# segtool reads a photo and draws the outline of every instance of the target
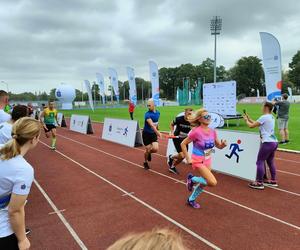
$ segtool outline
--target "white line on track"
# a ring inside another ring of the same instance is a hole
[[[300,177],[300,174],[298,174],[286,171],[280,170],[276,170],[277,172],[281,172],[282,173],[291,175],[298,176]]]
[[[145,202],[133,195],[132,193],[125,190],[102,176],[91,170],[82,164],[78,162],[61,152],[57,150],[55,152],[72,162],[74,163],[88,172],[92,174],[120,191],[125,195],[126,195],[141,204],[149,209],[175,225],[180,228],[184,231],[201,241],[212,248],[217,250],[221,250],[222,249],[211,242],[207,240],[188,228],[178,222]],[[49,148],[50,148],[48,145],[41,141],[40,142],[40,143]]]
[[[34,180],[34,182],[37,187],[42,194],[45,198],[54,211],[65,226],[81,249],[86,250],[88,249],[71,226],[62,214],[61,212],[56,206],[44,190],[37,181],[38,180]]]
[[[206,193],[213,196],[228,202],[232,204],[265,217],[280,223],[286,225],[295,229],[300,230],[300,226],[295,225],[285,221],[272,216],[267,214],[251,208],[247,206],[234,201],[221,196],[208,191],[203,191]],[[89,145],[62,135],[57,135],[59,136],[66,139],[70,141],[72,141],[78,144],[94,150],[100,152],[104,154],[128,163],[132,165],[136,166],[140,168],[143,168],[143,166],[120,157],[107,152]],[[156,174],[169,179],[173,181],[179,181],[177,182],[184,184],[182,185],[187,185],[183,182],[177,179],[159,172],[151,169],[147,171],[149,171]]]

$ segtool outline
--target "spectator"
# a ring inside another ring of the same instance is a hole
[[[251,188],[263,190],[265,185],[266,186],[279,187],[276,178],[276,168],[274,162],[275,153],[278,146],[278,142],[276,137],[274,133],[275,125],[275,120],[272,114],[273,107],[273,103],[265,102],[262,109],[263,115],[256,121],[250,118],[250,117],[247,113],[243,116],[249,128],[254,128],[259,127],[261,140],[261,145],[258,153],[256,165],[257,165],[257,172],[256,181],[249,184],[250,189]],[[271,175],[271,180],[264,180],[265,170],[264,164],[266,160],[269,167]]]
[[[24,105],[18,105],[14,107],[14,108],[11,115],[11,120],[0,124],[0,144],[4,144],[10,140],[11,138],[12,140],[11,132],[12,134],[12,127],[15,122],[20,118],[28,116],[28,110],[26,106]]]
[[[0,123],[6,122],[10,120],[11,118],[11,116],[7,113],[5,112],[5,108],[7,107],[9,100],[8,93],[6,91],[2,90],[0,90]]]
[[[134,103],[130,100],[129,102],[129,106],[128,110],[130,115],[131,120],[135,119],[133,117],[133,116],[135,108],[135,107]]]
[[[289,113],[290,103],[288,100],[288,94],[284,93],[282,96],[282,100],[280,101],[275,101],[273,104],[277,106],[278,127],[281,138],[281,141],[278,143],[281,144],[285,144],[289,142],[289,134],[288,127]]]
[[[32,167],[24,158],[27,152],[34,148],[37,144],[39,140],[41,128],[40,122],[28,117],[23,117],[14,123],[12,130],[12,137],[14,138],[4,145],[0,150],[0,198],[0,243],[1,249],[13,249],[26,250],[30,248],[30,243],[26,235],[25,226],[25,211],[24,207],[34,178],[34,171]]]
[[[33,117],[34,117],[34,111],[32,103],[28,103],[27,105],[28,109],[28,116]]]
[[[183,243],[182,238],[177,234],[173,232],[166,229],[158,229],[153,231],[136,234],[132,234],[124,237],[120,239],[106,250],[187,250]]]

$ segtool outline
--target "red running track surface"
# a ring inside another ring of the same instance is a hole
[[[165,154],[167,140],[162,140],[160,152],[154,156],[151,165],[151,172],[142,169],[143,155],[142,148],[130,148],[100,140],[101,124],[93,124],[97,133],[91,136],[79,134],[65,129],[58,129],[58,147],[56,153],[47,147],[50,141],[43,137],[36,150],[28,154],[27,158],[34,167],[36,180],[55,205],[61,212],[65,225],[58,217],[34,184],[26,209],[27,226],[33,230],[30,239],[34,249],[105,249],[116,240],[129,232],[138,232],[152,229],[154,227],[167,227],[178,231],[184,238],[191,249],[209,249],[213,248],[230,249],[299,249],[300,241],[300,205],[299,198],[300,156],[278,152],[276,163],[279,169],[278,176],[280,183],[280,190],[268,188],[262,191],[250,190],[246,181],[216,173],[218,184],[216,188],[208,188],[206,193],[202,194],[199,200],[202,206],[200,210],[191,209],[184,204],[189,194],[182,181],[191,169],[185,165],[179,166],[180,176],[169,174],[167,170]],[[66,226],[66,222],[73,231],[72,235]],[[78,242],[82,242],[81,248]]]

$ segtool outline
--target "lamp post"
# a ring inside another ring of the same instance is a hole
[[[211,20],[210,28],[211,32],[211,35],[214,35],[214,83],[216,83],[216,77],[217,79],[216,73],[216,69],[217,61],[216,63],[217,43],[217,35],[220,35],[220,32],[222,28],[222,19],[218,16],[214,16]]]

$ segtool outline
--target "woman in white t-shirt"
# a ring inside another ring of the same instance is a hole
[[[254,128],[259,127],[260,134],[261,140],[261,144],[259,152],[257,158],[257,173],[256,182],[250,183],[249,187],[256,189],[264,189],[264,185],[269,186],[277,187],[278,186],[276,178],[276,168],[274,162],[275,153],[277,149],[278,145],[278,141],[275,135],[275,120],[272,114],[273,107],[273,103],[266,102],[263,106],[263,115],[256,121],[251,119],[248,114],[244,115],[244,118],[247,124],[250,128]],[[265,169],[264,164],[266,160],[269,167],[271,175],[271,180],[264,180]]]
[[[28,116],[28,110],[27,106],[23,105],[18,105],[14,107],[14,108],[11,115],[11,120],[4,122],[0,124],[0,144],[4,144],[9,141],[13,137],[11,136],[12,128],[13,124],[20,118]]]
[[[34,177],[34,171],[32,167],[24,158],[25,154],[36,146],[39,140],[41,128],[40,122],[32,118],[24,117],[15,122],[12,128],[12,139],[0,149],[0,230],[0,249],[12,250],[13,249],[25,250],[30,248],[30,243],[25,234],[25,214],[24,210],[25,202],[29,193]]]

